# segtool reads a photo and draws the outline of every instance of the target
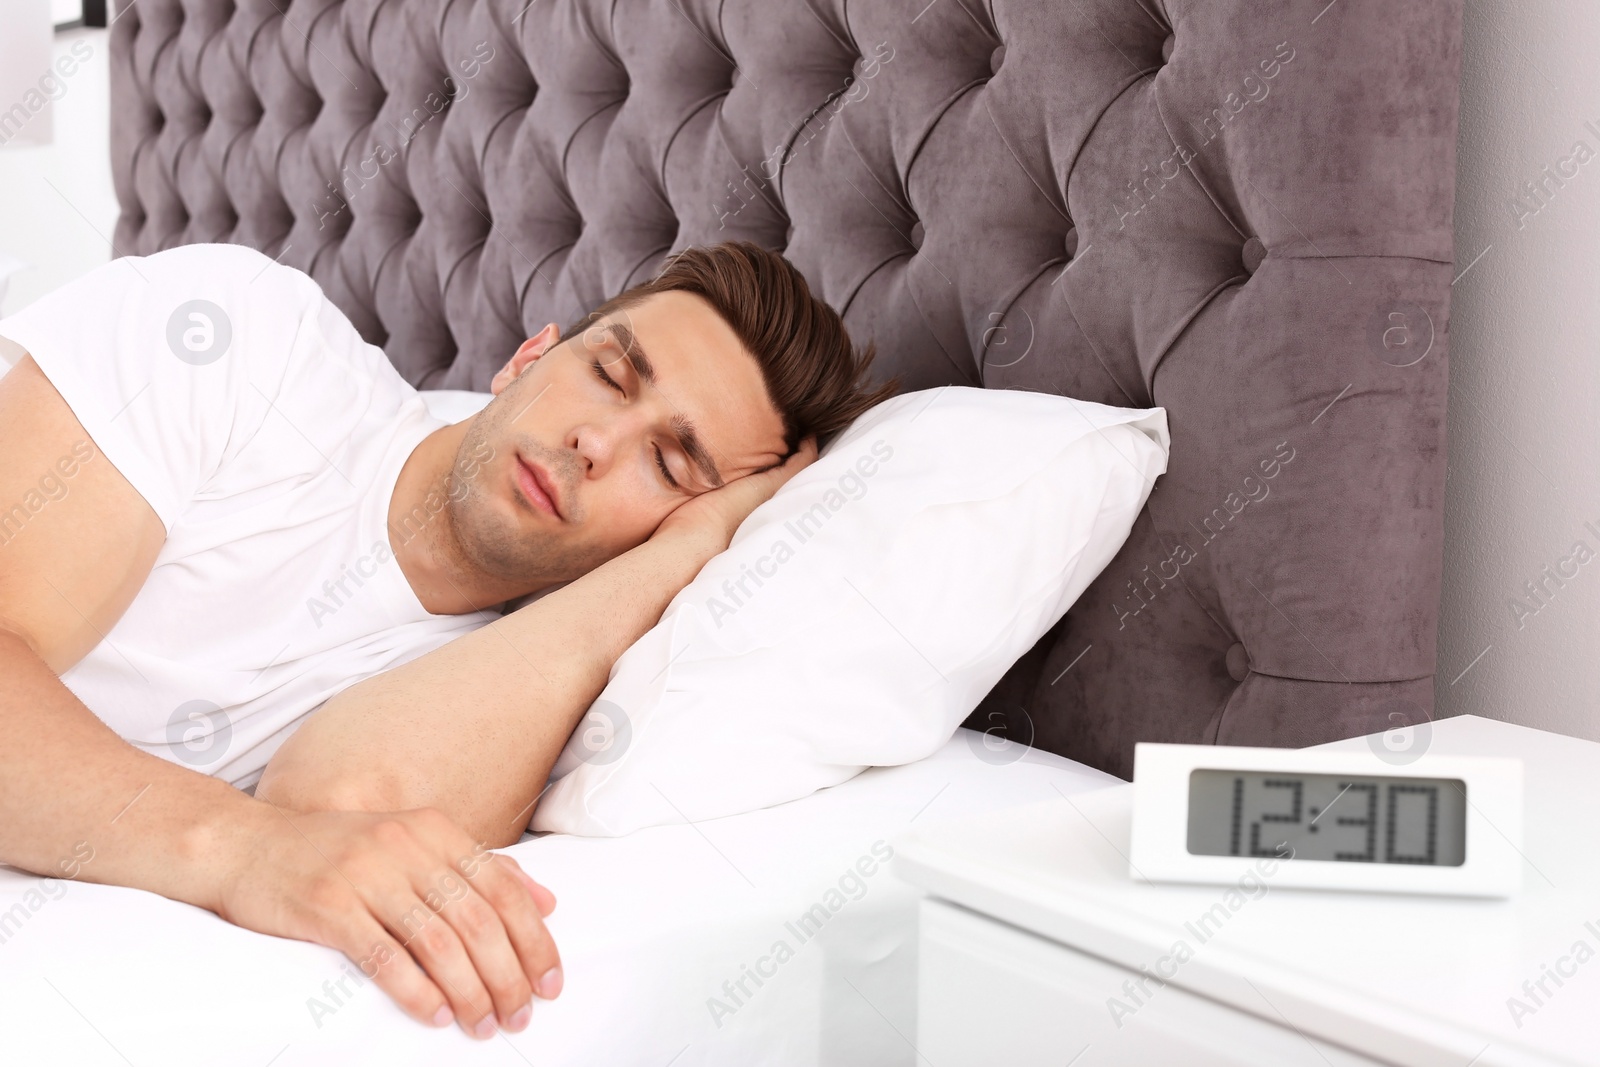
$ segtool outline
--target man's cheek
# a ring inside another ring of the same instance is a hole
[[[643,465],[619,462],[599,480],[584,480],[570,488],[565,501],[568,523],[577,529],[579,536],[599,550],[618,554],[646,541],[667,517],[684,503],[679,494],[667,494],[651,482],[645,474],[633,468]]]

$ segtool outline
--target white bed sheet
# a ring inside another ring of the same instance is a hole
[[[337,1003],[322,986],[349,971],[343,956],[327,948],[238,930],[207,912],[137,890],[39,878],[0,866],[0,1062],[26,1064],[288,1067],[329,1064],[672,1065],[874,1065],[915,1063],[915,891],[882,866],[806,941],[791,924],[828,894],[874,845],[928,822],[1117,784],[1110,776],[1046,753],[984,750],[982,737],[963,730],[940,753],[912,765],[870,770],[846,783],[790,804],[691,826],[656,827],[619,839],[529,838],[507,850],[559,897],[549,924],[563,952],[566,990],[555,1002],[537,1002],[529,1029],[478,1044],[454,1027],[433,1031],[404,1017],[381,990],[348,982]],[[722,987],[743,977],[782,940],[793,958],[761,964],[770,975],[735,1002]],[[713,996],[733,1011],[713,1015]],[[333,1011],[313,1013],[312,997]]]

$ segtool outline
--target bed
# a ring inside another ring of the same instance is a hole
[[[0,866],[0,1042],[5,1062],[212,1067],[216,1065],[472,1064],[794,1065],[883,1067],[915,1064],[916,893],[883,862],[897,835],[933,820],[1075,794],[1117,783],[1115,778],[1058,757],[963,730],[935,756],[903,767],[878,768],[801,801],[701,824],[655,827],[612,840],[546,835],[506,849],[556,893],[559,906],[548,922],[565,958],[567,989],[555,1002],[538,1002],[528,1030],[479,1044],[454,1027],[434,1031],[411,1022],[377,988],[348,980],[351,966],[333,949],[245,932],[202,910],[136,890],[37,878]],[[773,947],[781,940],[793,951],[780,961]]]
[[[1015,763],[977,759],[967,732],[936,756],[760,813],[606,841],[527,840],[513,851],[564,899],[553,923],[569,964],[567,992],[522,1035],[477,1049],[484,1061],[659,1063],[911,1063],[905,893],[886,876],[841,923],[840,946],[799,958],[766,997],[709,1031],[706,1002],[786,916],[895,825],[1050,795],[1128,774],[1136,740],[1306,746],[1432,717],[1442,541],[1448,334],[1461,6],[1458,0],[1379,6],[1363,0],[1165,0],[296,0],[123,0],[112,27],[113,166],[122,212],[112,243],[121,256],[206,240],[248,244],[307,272],[418,388],[481,390],[510,351],[550,320],[564,326],[687,246],[741,237],[785,252],[906,389],[955,384],[1038,390],[1169,412],[1173,457],[1120,554],[1066,616],[997,686],[967,723],[1030,752]],[[452,1038],[408,1026],[369,989],[315,1029],[304,1003],[339,966],[325,950],[257,937],[148,895],[73,883],[1,952],[5,1033],[26,1024],[30,1050],[139,1062],[424,1062]]]

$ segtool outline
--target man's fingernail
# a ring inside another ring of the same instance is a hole
[[[559,965],[548,970],[538,981],[536,989],[538,996],[547,1000],[553,999],[561,992],[563,981],[562,969]]]
[[[506,1029],[511,1032],[521,1032],[526,1028],[531,1019],[532,1007],[530,1003],[517,1010],[506,1023]]]
[[[473,1030],[473,1036],[480,1040],[487,1040],[496,1033],[496,1023],[492,1014],[483,1017]]]
[[[438,1009],[432,1019],[432,1025],[440,1027],[448,1026],[453,1020],[453,1012],[449,1006],[445,1005]]]

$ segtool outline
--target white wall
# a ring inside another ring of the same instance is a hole
[[[1472,713],[1600,740],[1600,62],[1600,5],[1576,0],[1467,0],[1455,217],[1456,273],[1452,304],[1445,574],[1436,696],[1440,715]],[[1529,182],[1545,186],[1537,200],[1530,195]]]
[[[53,144],[37,147],[14,143],[0,149],[0,261],[12,258],[28,264],[12,276],[0,304],[0,317],[19,310],[40,296],[111,259],[110,242],[118,213],[111,177],[109,153],[109,96],[108,29],[80,29],[54,34],[54,56],[91,54],[64,82],[64,91],[53,105]],[[0,108],[8,108],[15,100],[3,100]],[[36,82],[43,69],[27,79]]]

